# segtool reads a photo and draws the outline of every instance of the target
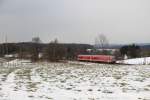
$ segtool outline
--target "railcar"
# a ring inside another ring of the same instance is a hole
[[[77,58],[78,61],[82,61],[93,62],[106,63],[115,63],[116,61],[115,57],[114,56],[106,55],[78,55]]]

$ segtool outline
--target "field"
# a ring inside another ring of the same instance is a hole
[[[87,63],[79,63],[75,62],[65,63],[48,63],[33,63],[13,65],[12,64],[8,65],[8,64],[0,66],[0,100],[150,100],[150,65],[114,65]]]

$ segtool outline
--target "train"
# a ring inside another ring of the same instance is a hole
[[[78,55],[77,58],[78,61],[82,61],[91,62],[106,63],[115,63],[116,61],[115,56],[107,55]]]

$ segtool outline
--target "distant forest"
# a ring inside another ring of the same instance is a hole
[[[45,60],[52,61],[69,60],[76,60],[77,55],[80,54],[107,54],[109,55],[111,53],[104,51],[106,50],[100,52],[100,51],[97,52],[94,45],[84,44],[77,44],[71,43],[73,44],[62,43],[58,43],[58,41],[56,40],[49,43],[34,42],[30,42],[12,43],[6,43],[0,44],[0,57],[4,57],[7,55],[12,55],[14,56],[10,58],[14,58],[25,59],[30,59],[33,61]],[[126,55],[130,58],[140,57],[145,56],[150,56],[150,45],[148,44],[143,45],[143,44],[141,45],[137,45],[140,47],[138,47],[139,49],[134,48],[134,45],[124,46],[126,45],[109,45],[109,47],[105,48],[105,47],[102,49],[115,49],[118,51],[114,52],[114,56],[115,56],[119,59],[123,59],[124,55]],[[93,51],[91,52],[87,51],[87,49],[91,49]],[[99,49],[101,49],[100,47]]]
[[[41,53],[42,57],[40,57],[40,59],[46,59],[51,61],[55,61],[59,60],[64,59],[72,60],[75,59],[76,55],[79,54],[87,54],[86,50],[89,49],[93,49],[93,46],[88,44],[69,44],[53,42],[51,43],[39,43],[27,42],[24,42],[20,43],[6,43],[0,44],[0,56],[3,57],[4,57],[4,55],[14,54],[14,55],[16,54],[18,58],[22,58],[26,59],[30,58],[34,61],[39,60],[39,53],[40,55]]]

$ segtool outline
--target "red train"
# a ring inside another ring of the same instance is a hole
[[[106,55],[78,55],[77,60],[82,61],[94,62],[107,63],[115,63],[116,61],[116,60],[114,56]]]

